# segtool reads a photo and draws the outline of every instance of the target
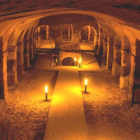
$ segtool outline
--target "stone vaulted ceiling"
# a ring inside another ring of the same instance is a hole
[[[65,7],[70,8],[74,8],[84,10],[94,11],[103,13],[114,16],[123,20],[127,21],[131,23],[135,23],[140,24],[140,1],[138,0],[0,0],[0,16],[3,16],[9,14],[14,14],[23,12],[27,12],[39,10],[43,10],[52,8],[54,8],[52,9]]]

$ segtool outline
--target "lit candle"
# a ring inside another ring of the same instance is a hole
[[[81,59],[79,59],[79,63],[81,63]]]
[[[45,86],[45,90],[46,100],[47,102],[47,98],[48,90],[48,86]]]
[[[81,66],[81,59],[79,59],[79,69]]]
[[[89,80],[85,79],[85,92],[87,92],[87,85],[88,81]]]

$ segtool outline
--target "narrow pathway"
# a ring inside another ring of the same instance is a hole
[[[50,110],[49,114],[49,118],[47,124],[45,133],[44,140],[88,140],[88,135],[83,106],[81,90],[80,86],[79,79],[78,71],[71,68],[65,67],[64,67],[60,69],[58,76],[57,81],[54,92]]]
[[[45,54],[40,54],[34,67],[34,69],[40,70],[53,71],[59,71],[54,91],[50,109],[49,114],[49,118],[48,118],[45,132],[44,136],[44,140],[88,140],[88,134],[83,105],[81,88],[80,86],[79,75],[78,71],[86,71],[101,72],[101,70],[98,64],[95,56],[94,53],[82,53],[83,58],[82,61],[83,61],[82,68],[78,68],[78,66],[59,66],[55,67],[49,66],[47,65],[48,59]]]

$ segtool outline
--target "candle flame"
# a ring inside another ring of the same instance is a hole
[[[48,93],[48,86],[45,86],[45,93]]]
[[[76,58],[74,58],[74,61],[76,61]]]
[[[88,81],[89,80],[85,79],[85,85],[87,85]]]
[[[79,59],[79,63],[81,63],[81,59]]]

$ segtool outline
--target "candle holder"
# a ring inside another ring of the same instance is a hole
[[[85,85],[85,93],[87,93],[87,85]]]
[[[87,82],[88,82],[86,78],[85,80],[85,93],[87,93]]]

